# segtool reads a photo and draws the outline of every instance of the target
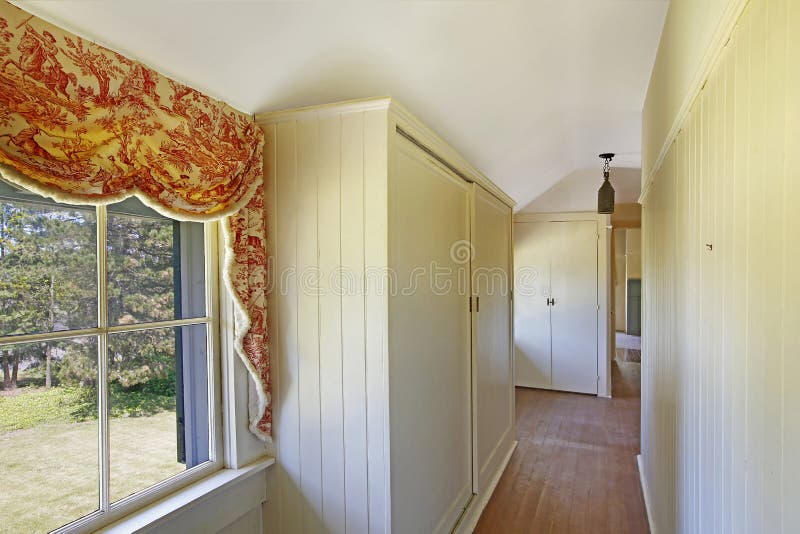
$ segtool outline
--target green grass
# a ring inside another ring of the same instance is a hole
[[[17,533],[46,532],[94,511],[98,505],[98,421],[40,424],[32,428],[0,433],[0,469],[2,489],[0,493],[0,532]],[[112,500],[117,500],[184,470],[185,466],[175,461],[176,425],[174,412],[164,411],[153,416],[113,418],[110,422],[111,480],[110,492]]]
[[[63,387],[41,388],[37,382],[28,381],[18,390],[0,395],[0,532],[18,533],[46,532],[92,512],[98,508],[98,431],[96,390],[88,387]],[[176,420],[174,395],[158,384],[128,389],[112,384],[109,390],[111,418],[109,424],[111,466],[110,481],[110,497],[113,502],[180,472],[186,467],[176,461]]]

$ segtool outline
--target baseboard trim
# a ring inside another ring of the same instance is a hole
[[[637,457],[637,464],[642,492],[643,494],[648,522],[651,534],[658,534],[653,520],[652,507],[649,489],[644,473],[643,464],[643,459],[640,453]]]
[[[513,421],[505,430],[492,451],[489,455],[486,462],[478,468],[478,490],[479,492],[483,482],[488,479],[492,479],[484,475],[494,475],[496,470],[497,464],[505,458],[500,455],[507,451],[507,447],[509,443],[510,436],[514,431]],[[495,470],[490,470],[495,467]]]
[[[509,462],[512,455],[518,444],[518,441],[514,440],[506,454],[485,490],[473,500],[459,522],[454,529],[453,532],[457,534],[473,532],[485,507],[493,494],[499,481]]]

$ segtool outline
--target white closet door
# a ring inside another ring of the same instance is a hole
[[[555,302],[551,307],[552,341],[552,389],[563,391],[597,394],[597,223],[589,221],[572,221],[568,222],[555,222],[550,224],[552,258],[551,271],[551,282],[552,296]]]
[[[497,447],[513,423],[513,385],[511,350],[511,312],[509,286],[510,269],[511,209],[481,187],[475,186],[475,215],[473,241],[475,252],[473,264],[473,293],[476,297],[475,330],[476,395],[478,491],[486,487],[502,452]]]
[[[389,351],[392,531],[400,533],[450,532],[472,495],[471,316],[468,306],[469,287],[459,287],[458,279],[469,280],[470,197],[471,186],[434,161],[415,146],[398,136],[390,177],[390,264],[398,284],[390,299]],[[436,281],[430,281],[433,268],[440,275]]]
[[[554,222],[514,223],[514,257],[515,279],[514,313],[515,361],[515,385],[520,386],[538,388],[551,388],[551,340],[550,307],[546,304],[551,292],[550,283],[551,233]]]

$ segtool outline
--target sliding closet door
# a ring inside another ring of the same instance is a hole
[[[597,302],[597,223],[592,221],[550,222],[551,242],[551,286],[554,303],[551,307],[552,345],[552,389],[563,391],[597,394]]]
[[[551,340],[550,307],[547,303],[551,293],[550,283],[551,233],[554,222],[527,222],[514,224],[514,257],[515,279],[514,311],[515,361],[515,385],[520,386],[538,388],[551,388]]]
[[[484,489],[506,449],[502,445],[509,440],[513,423],[513,377],[512,372],[510,283],[511,209],[482,188],[475,185],[475,200],[473,242],[475,253],[473,264],[473,293],[476,297],[475,332],[476,397],[478,490]]]
[[[471,379],[471,318],[468,306],[469,288],[462,281],[469,281],[470,255],[470,185],[433,160],[409,141],[398,136],[391,157],[389,195],[390,277],[397,281],[390,294],[389,321],[389,374],[392,531],[400,533],[450,531],[472,496]]]

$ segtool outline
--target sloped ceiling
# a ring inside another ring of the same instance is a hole
[[[602,182],[602,170],[599,165],[597,169],[580,169],[570,173],[527,205],[519,207],[521,212],[534,212],[538,213],[595,211],[597,207],[597,192]],[[638,202],[641,190],[641,168],[612,168],[610,179],[615,190],[615,200],[617,204]]]
[[[381,95],[396,97],[518,201],[520,209],[565,177],[592,169],[597,175],[601,163],[596,154],[610,150],[619,154],[614,163],[620,167],[640,168],[641,111],[667,7],[667,0],[457,0],[197,1],[139,0],[107,2],[38,0],[13,2],[36,15],[133,58],[249,113]]]

